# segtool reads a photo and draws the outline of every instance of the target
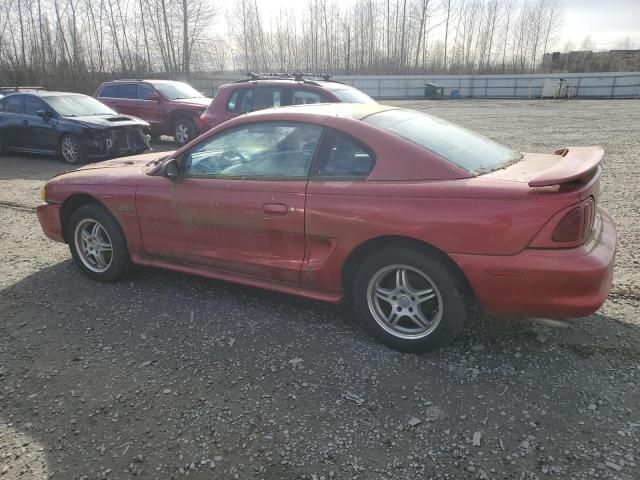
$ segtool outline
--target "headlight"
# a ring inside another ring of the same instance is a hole
[[[46,191],[44,186],[40,188],[39,195],[39,199],[44,202],[46,202]]]

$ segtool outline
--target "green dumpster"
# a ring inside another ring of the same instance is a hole
[[[432,83],[425,83],[424,90],[424,99],[438,99],[444,97],[444,87],[440,87]]]

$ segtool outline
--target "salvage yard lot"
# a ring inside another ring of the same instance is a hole
[[[430,112],[490,136],[519,150],[547,152],[565,145],[603,145],[606,152],[601,202],[616,220],[619,236],[614,285],[608,301],[599,312],[559,330],[516,319],[475,318],[451,347],[419,357],[391,351],[367,336],[347,307],[322,304],[283,295],[158,270],[142,269],[120,283],[104,285],[91,282],[72,265],[66,246],[45,239],[33,211],[42,182],[68,167],[60,161],[32,156],[12,156],[0,158],[0,479],[20,479],[142,478],[263,479],[298,478],[506,478],[640,478],[640,175],[640,101],[508,101],[464,100],[393,103]],[[167,142],[155,146],[163,151],[174,147]]]

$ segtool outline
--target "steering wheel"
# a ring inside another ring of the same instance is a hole
[[[217,160],[217,165],[220,171],[235,165],[241,164],[247,162],[249,159],[243,155],[238,151],[233,149],[222,152]]]

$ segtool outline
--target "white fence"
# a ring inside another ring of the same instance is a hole
[[[354,76],[338,75],[333,79],[353,86],[376,98],[396,99],[423,98],[425,83],[431,83],[444,88],[444,96],[453,96],[479,98],[541,98],[544,79],[564,79],[566,91],[579,98],[640,98],[640,72],[604,72],[602,73],[579,73],[503,75],[363,75]],[[243,77],[231,74],[227,75],[202,74],[192,75],[191,83],[198,89],[210,95],[214,95],[220,85]]]

